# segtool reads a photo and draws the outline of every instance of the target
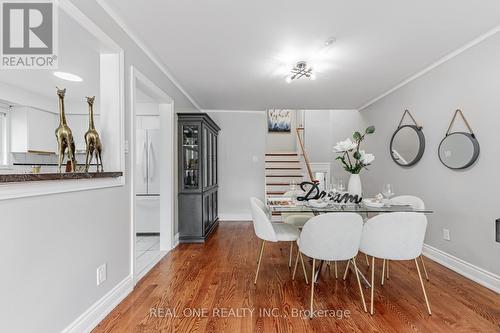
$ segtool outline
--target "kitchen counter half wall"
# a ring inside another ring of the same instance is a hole
[[[0,183],[15,183],[20,182],[39,181],[60,180],[64,180],[68,179],[72,180],[77,179],[84,179],[107,178],[115,178],[123,176],[123,172],[119,171],[120,172],[91,172],[87,173],[83,172],[65,173],[42,173],[36,174],[32,173],[18,174],[0,174]]]

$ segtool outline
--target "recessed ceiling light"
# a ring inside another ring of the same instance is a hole
[[[335,43],[336,42],[336,38],[332,37],[333,38],[330,38],[324,42],[324,46],[327,47],[328,47]]]
[[[57,72],[53,72],[53,75],[61,79],[74,82],[81,82],[84,80],[79,76],[71,73],[65,72],[55,71]]]

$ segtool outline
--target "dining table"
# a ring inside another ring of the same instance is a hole
[[[310,201],[304,201],[290,200],[287,198],[269,197],[266,202],[271,213],[281,214],[285,213],[291,215],[308,213],[316,216],[321,214],[332,213],[358,213],[363,217],[364,223],[368,220],[370,216],[379,214],[399,212],[414,212],[429,215],[435,212],[431,209],[414,209],[411,205],[403,204],[391,204],[389,200],[381,206],[376,206],[368,205],[364,202],[357,203],[341,203],[329,202],[323,207],[314,206]],[[315,281],[316,283],[319,279],[324,262],[322,259],[315,274]],[[362,278],[368,289],[371,285],[365,275],[358,268],[358,272]],[[352,270],[352,265],[347,266]]]

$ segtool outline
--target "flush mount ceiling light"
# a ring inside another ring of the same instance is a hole
[[[84,80],[79,76],[71,73],[55,71],[54,73],[53,71],[53,75],[59,78],[67,81],[76,82],[81,82]]]
[[[286,82],[290,83],[294,80],[299,79],[304,77],[309,79],[314,80],[316,77],[313,71],[312,67],[308,66],[306,61],[300,61],[296,63],[296,64],[291,70],[291,74],[286,78]]]

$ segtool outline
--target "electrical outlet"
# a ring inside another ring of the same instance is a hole
[[[125,140],[124,146],[124,150],[125,154],[128,154],[129,152],[129,141],[127,140]]]
[[[448,229],[443,229],[443,239],[449,241],[451,240],[450,235],[450,230]]]
[[[99,285],[106,281],[107,277],[107,268],[106,264],[104,264],[97,268],[97,285]]]

